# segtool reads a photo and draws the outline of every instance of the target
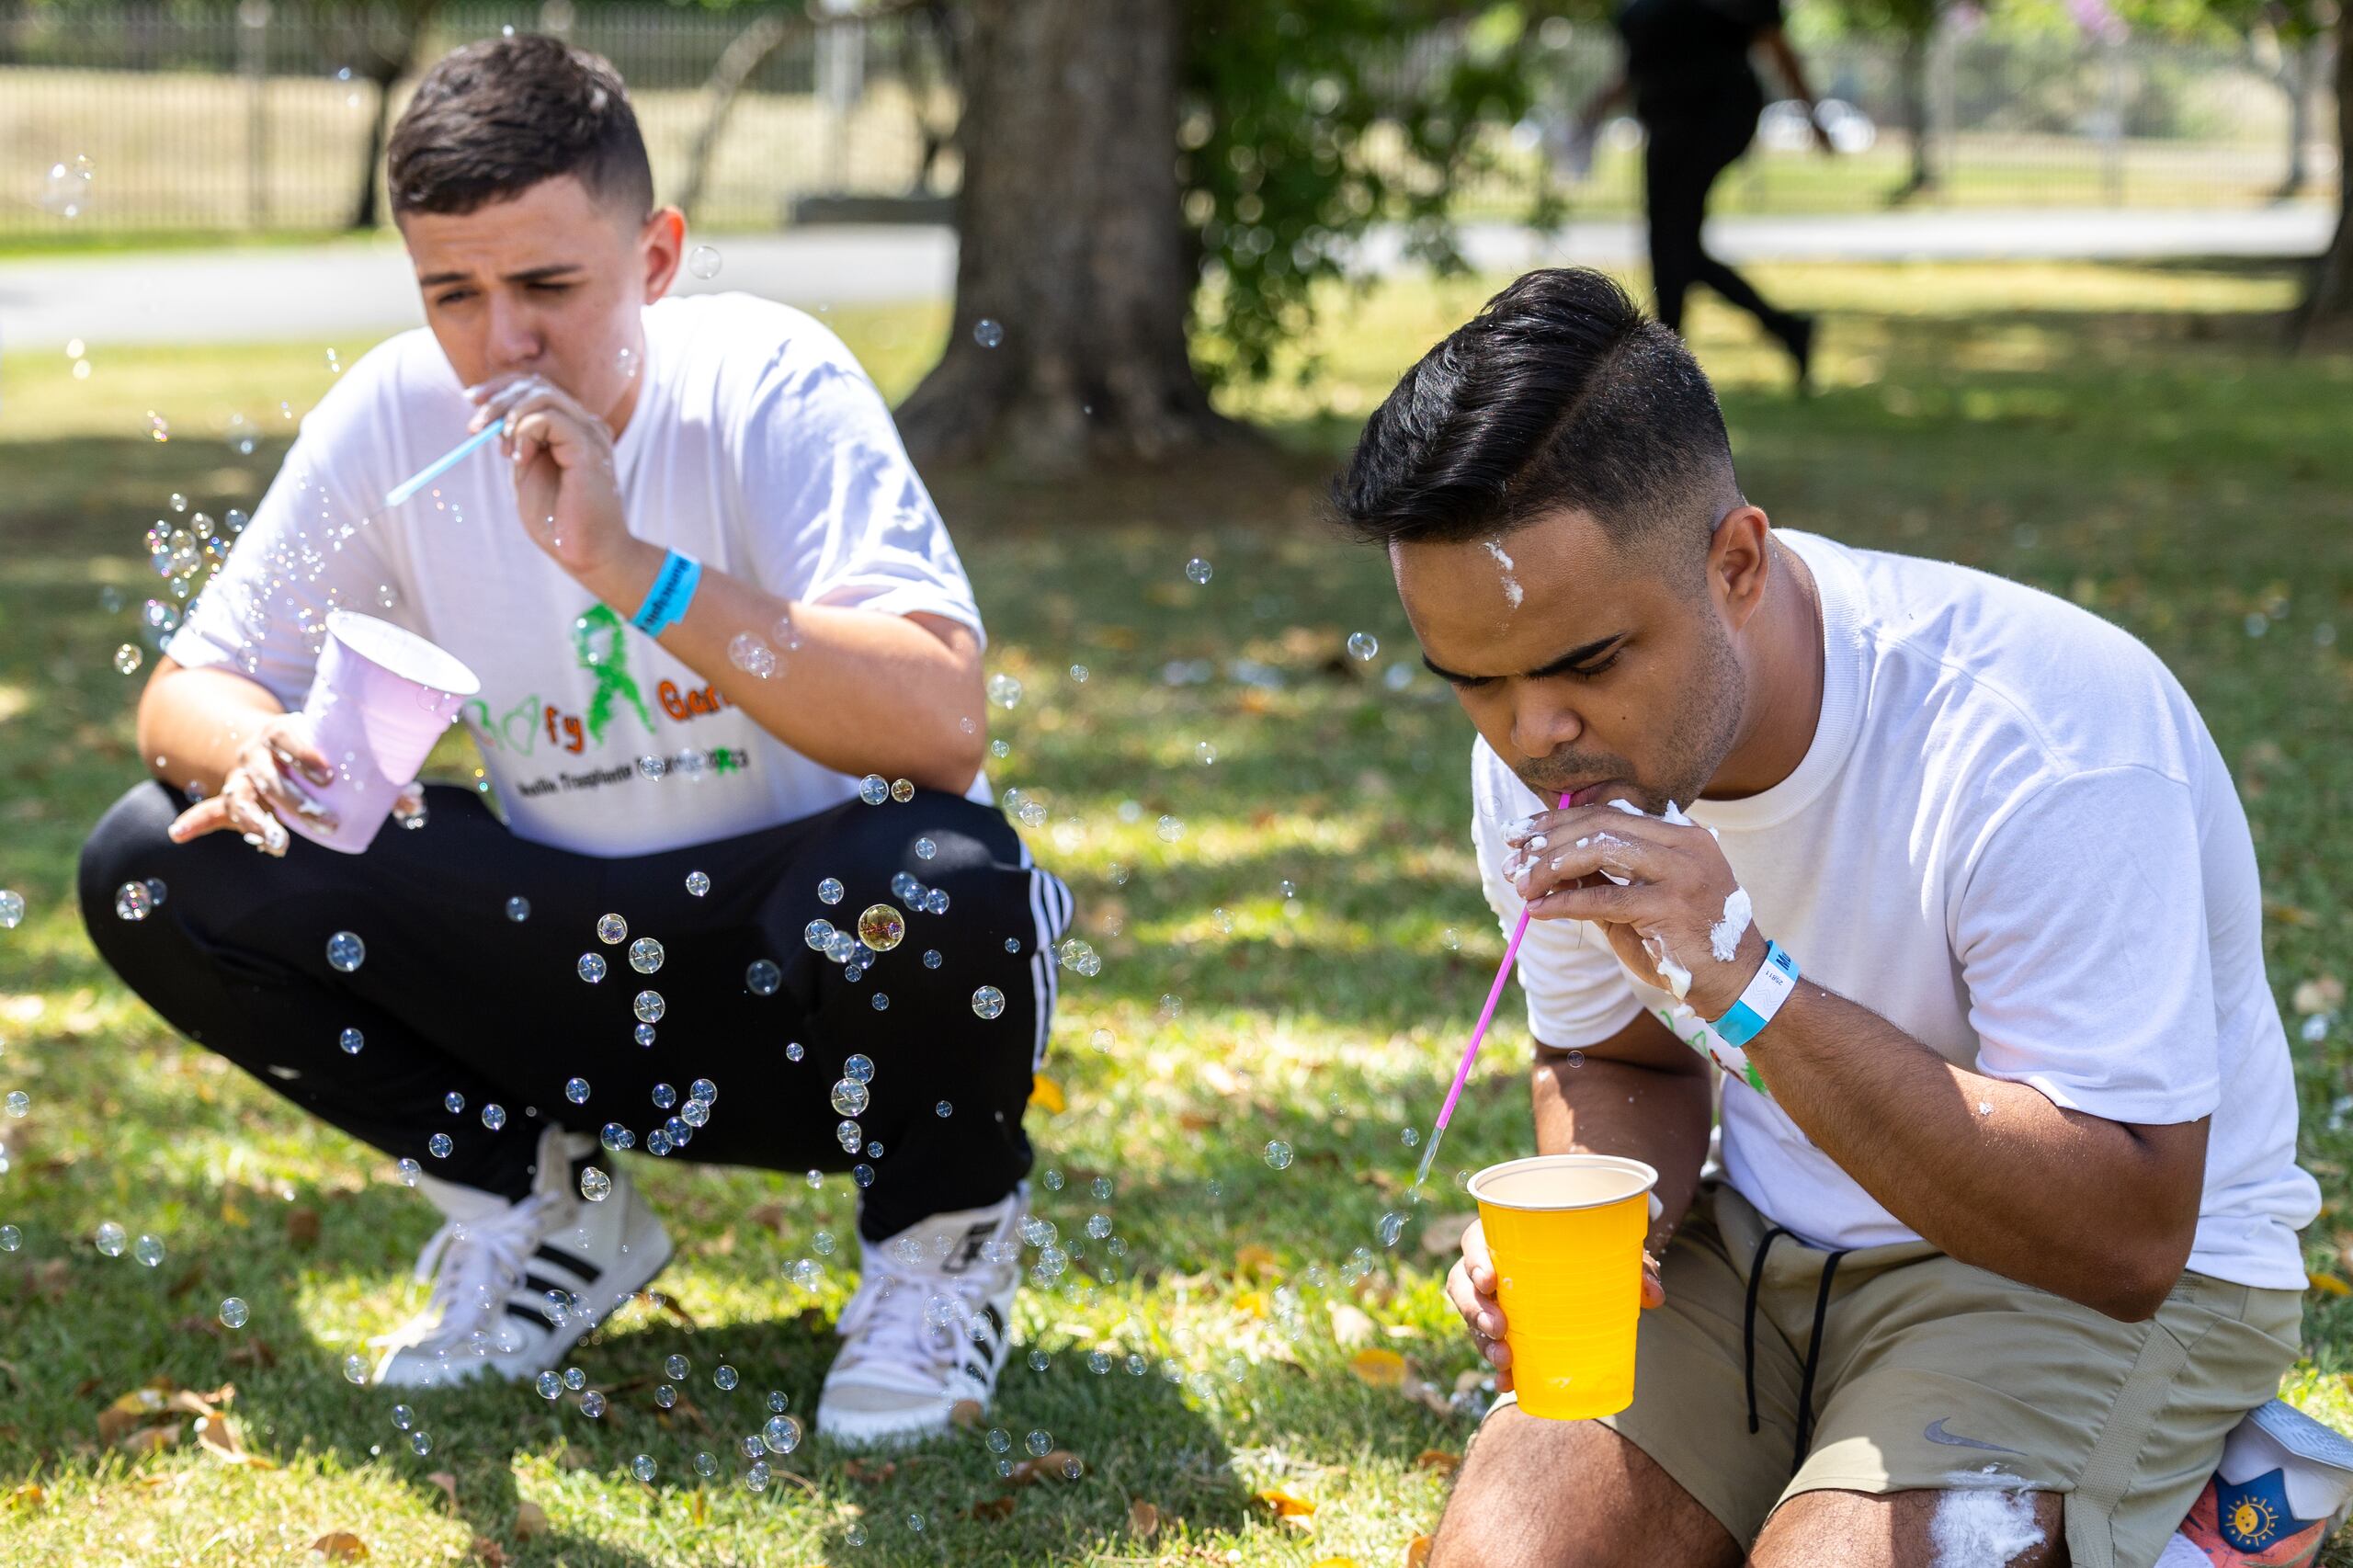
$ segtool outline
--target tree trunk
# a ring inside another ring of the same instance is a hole
[[[2310,134],[2310,107],[2318,47],[2313,41],[2292,45],[2282,42],[2282,58],[2275,79],[2289,97],[2288,154],[2286,171],[2274,198],[2280,200],[2291,199],[2302,189],[2309,177],[2306,149]]]
[[[2296,341],[2307,347],[2353,333],[2353,0],[2346,0],[2338,6],[2336,45],[2335,79],[2338,132],[2339,216],[2330,245],[2315,266],[2308,290],[2297,312],[2294,326]]]
[[[1934,187],[1935,178],[1929,139],[1927,69],[1935,12],[1931,7],[1927,25],[1905,29],[1899,65],[1903,106],[1911,142],[1911,169],[1907,181],[1890,194],[1889,205],[1899,205]]]
[[[731,108],[746,81],[791,37],[796,25],[806,26],[804,19],[779,13],[762,17],[746,27],[725,49],[706,84],[706,110],[691,149],[688,179],[678,206],[691,221],[700,209],[712,155]]]
[[[356,20],[358,49],[363,62],[354,70],[355,80],[365,80],[374,87],[375,96],[358,188],[348,227],[358,232],[377,228],[383,216],[378,178],[392,122],[392,87],[414,69],[426,30],[440,0],[404,0],[387,10],[394,36],[385,40],[377,33],[378,12],[372,6],[359,10]]]
[[[943,358],[898,411],[903,436],[919,458],[953,462],[1000,455],[1031,470],[1065,471],[1092,462],[1165,461],[1204,446],[1245,439],[1241,429],[1214,413],[1189,361],[1187,332],[1199,271],[1188,264],[1176,172],[1180,0],[973,0],[960,137],[964,165],[957,206],[961,244],[952,330]]]

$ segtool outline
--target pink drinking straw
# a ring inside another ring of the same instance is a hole
[[[1463,1089],[1491,1022],[1529,923],[1529,912],[1524,904],[1484,1006],[1464,1051],[1422,1160],[1415,1185],[1419,1186],[1426,1176]],[[1557,805],[1563,810],[1570,804],[1571,793],[1561,794]]]

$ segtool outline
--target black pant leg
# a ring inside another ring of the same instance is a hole
[[[119,977],[177,1029],[238,1065],[303,1109],[389,1154],[415,1158],[434,1176],[519,1198],[529,1190],[538,1130],[517,1106],[498,1131],[482,1125],[482,1108],[499,1101],[499,1086],[463,1049],[461,1032],[443,1026],[454,1011],[491,1008],[506,1029],[527,1027],[522,998],[433,982],[435,960],[463,929],[479,936],[504,913],[469,912],[438,879],[419,874],[418,862],[445,850],[450,859],[497,856],[514,843],[481,803],[462,790],[431,790],[427,827],[413,835],[389,824],[367,855],[341,856],[295,836],[284,859],[263,858],[227,832],[176,845],[165,833],[182,803],[165,784],[137,785],[110,809],[85,843],[79,868],[79,897],[92,943]],[[168,890],[164,904],[140,922],[117,918],[114,891],[124,882],[160,877]],[[329,936],[345,929],[362,936],[368,955],[357,971],[337,972],[324,956]],[[358,1028],[365,1043],[356,1054],[341,1049],[344,1030]],[[465,1112],[453,1116],[444,1103],[452,1091],[463,1096]],[[450,1153],[434,1154],[434,1134],[449,1134]]]
[[[1751,313],[1775,335],[1786,339],[1791,328],[1790,316],[1770,305],[1741,275],[1706,251],[1702,236],[1707,199],[1716,179],[1743,154],[1753,139],[1755,113],[1735,108],[1735,111],[1688,122],[1669,122],[1653,131],[1646,153],[1646,196],[1650,206],[1654,278],[1659,296],[1659,320],[1680,332],[1686,294],[1692,283],[1704,283],[1730,303]]]

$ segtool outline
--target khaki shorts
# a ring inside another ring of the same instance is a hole
[[[2219,1461],[2225,1434],[2247,1413],[2269,1400],[2299,1353],[2301,1292],[2251,1288],[2185,1272],[2152,1322],[2125,1323],[1945,1256],[1926,1242],[1860,1249],[1837,1255],[1811,1393],[1813,1430],[1802,1464],[1796,1448],[1803,1373],[1825,1261],[1835,1256],[1781,1233],[1767,1251],[1754,1318],[1755,1436],[1750,1433],[1744,1326],[1750,1271],[1770,1225],[1729,1185],[1705,1186],[1661,1264],[1666,1305],[1643,1313],[1634,1404],[1605,1423],[1641,1448],[1744,1544],[1753,1542],[1778,1504],[1802,1492],[1827,1489],[1869,1493],[1993,1486],[2061,1493],[2073,1568],[2151,1568]]]

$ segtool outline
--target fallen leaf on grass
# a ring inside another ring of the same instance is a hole
[[[1366,1345],[1374,1335],[1377,1326],[1370,1315],[1350,1303],[1336,1301],[1328,1303],[1336,1343],[1344,1347]]]
[[[329,1562],[352,1562],[367,1560],[371,1554],[363,1539],[348,1531],[334,1531],[322,1536],[313,1542],[310,1551],[322,1555]]]
[[[1417,1535],[1408,1543],[1404,1559],[1404,1568],[1426,1568],[1432,1549],[1433,1538],[1427,1535]]]
[[[978,1400],[965,1399],[955,1403],[950,1411],[951,1425],[961,1429],[969,1429],[979,1425],[984,1416],[984,1406]]]
[[[40,1483],[28,1482],[17,1486],[6,1494],[11,1507],[19,1509],[38,1507],[45,1501],[45,1490]]]
[[[1300,1497],[1277,1485],[1255,1493],[1256,1500],[1273,1509],[1278,1518],[1312,1517],[1318,1505],[1312,1500]]]
[[[648,1305],[659,1310],[676,1319],[684,1327],[691,1331],[699,1327],[697,1322],[675,1298],[658,1290],[647,1290],[642,1293]]]
[[[127,1434],[117,1442],[117,1447],[135,1456],[149,1457],[178,1444],[184,1435],[183,1425],[176,1420],[167,1425],[145,1426]]]
[[[1462,1456],[1450,1451],[1432,1449],[1424,1450],[1415,1458],[1414,1463],[1416,1468],[1434,1471],[1443,1474],[1453,1474],[1462,1463]]]
[[[1474,1212],[1435,1216],[1426,1222],[1421,1231],[1418,1244],[1423,1255],[1433,1257],[1450,1256],[1460,1251],[1463,1233],[1477,1217]]]
[[[242,1433],[232,1418],[223,1413],[198,1418],[195,1433],[199,1444],[209,1452],[231,1464],[265,1470],[277,1468],[272,1460],[255,1454],[245,1448]]]
[[[2337,1297],[2353,1296],[2353,1284],[2335,1275],[2324,1272],[2308,1276],[2309,1287],[2324,1294]]]
[[[1006,1484],[1015,1487],[1024,1487],[1047,1479],[1074,1482],[1084,1471],[1080,1457],[1070,1450],[1055,1449],[1043,1455],[1016,1463],[1006,1478]]]
[[[1049,1115],[1061,1114],[1066,1109],[1066,1102],[1063,1090],[1055,1080],[1044,1074],[1036,1074],[1033,1079],[1033,1085],[1029,1102]]]
[[[861,1457],[854,1456],[845,1461],[844,1473],[849,1480],[868,1484],[879,1484],[887,1481],[896,1472],[898,1466],[894,1460],[870,1460]]]
[[[689,1522],[698,1527],[707,1526],[709,1519],[709,1505],[706,1492],[699,1485],[688,1496],[687,1502],[687,1512]]]
[[[2324,974],[2299,983],[2293,994],[2292,1006],[2295,1012],[2305,1015],[2333,1011],[2344,1004],[2347,990],[2343,982],[2334,974]]]
[[[757,1205],[746,1213],[745,1218],[747,1222],[763,1227],[779,1235],[783,1234],[790,1214],[783,1204],[772,1201]]]
[[[1131,1502],[1129,1511],[1130,1528],[1131,1533],[1142,1538],[1149,1539],[1158,1531],[1161,1522],[1160,1512],[1155,1504],[1139,1499]]]
[[[1406,1359],[1397,1352],[1380,1347],[1369,1347],[1358,1351],[1347,1360],[1348,1369],[1358,1380],[1374,1388],[1395,1389],[1403,1386],[1409,1372]]]
[[[1278,1273],[1275,1255],[1266,1246],[1251,1243],[1236,1251],[1233,1272],[1236,1277],[1274,1275]]]
[[[974,1503],[965,1511],[966,1517],[977,1521],[989,1521],[1001,1520],[1010,1517],[1017,1500],[1009,1494]]]
[[[37,1299],[46,1304],[54,1305],[62,1301],[70,1284],[70,1265],[64,1258],[51,1258],[26,1272],[23,1290],[28,1297]]]
[[[504,1549],[492,1538],[478,1535],[473,1538],[471,1550],[473,1556],[489,1568],[505,1568],[507,1559]]]
[[[548,1517],[540,1505],[525,1499],[518,1504],[512,1532],[518,1540],[527,1540],[547,1530],[549,1527]]]
[[[430,1472],[426,1478],[428,1483],[441,1490],[445,1496],[447,1508],[453,1514],[457,1511],[458,1505],[456,1478],[452,1472],[447,1471]]]
[[[310,1207],[296,1207],[286,1210],[285,1231],[287,1243],[295,1249],[306,1250],[315,1246],[320,1237],[321,1215],[317,1210]]]

